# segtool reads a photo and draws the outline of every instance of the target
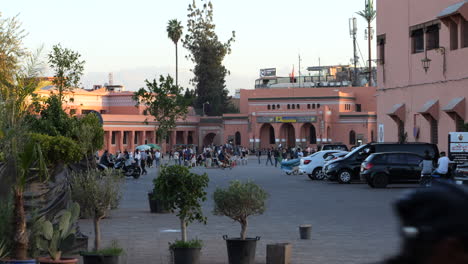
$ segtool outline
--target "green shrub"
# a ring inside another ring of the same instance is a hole
[[[216,215],[221,215],[226,216],[241,224],[241,239],[246,239],[247,228],[248,224],[247,218],[252,215],[259,215],[263,214],[266,208],[266,200],[268,197],[268,193],[263,189],[254,183],[250,181],[243,183],[239,181],[232,181],[227,189],[217,188],[214,193],[213,197],[215,204],[213,213]]]
[[[181,240],[177,240],[173,243],[170,243],[170,249],[179,248],[201,248],[203,247],[203,243],[202,240],[196,239],[192,240],[190,240],[185,242]]]
[[[43,155],[45,157],[47,164],[55,164],[59,162],[70,163],[76,162],[81,160],[83,156],[80,147],[73,139],[62,136],[51,136],[43,134],[33,133],[31,135],[32,140],[40,144]]]
[[[124,249],[119,245],[117,241],[114,240],[109,247],[104,248],[97,251],[93,251],[81,253],[84,255],[93,255],[112,256],[119,256],[123,254],[124,253]]]

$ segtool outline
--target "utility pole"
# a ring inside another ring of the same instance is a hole
[[[368,60],[369,70],[369,86],[372,86],[372,70],[371,45],[372,40],[373,36],[372,31],[371,22],[369,19],[368,24],[368,54],[369,62]]]
[[[298,70],[299,76],[297,77],[299,77],[298,81],[299,79],[299,89],[301,86],[301,60],[300,53],[298,57],[299,61],[299,65],[298,63],[299,67]]]
[[[318,86],[320,86],[321,80],[321,71],[320,67],[321,67],[320,57],[318,58],[319,64],[319,76],[318,80],[319,84]]]
[[[353,39],[353,57],[354,71],[354,75],[353,86],[358,86],[358,80],[357,63],[358,59],[356,45],[357,47],[357,38],[356,40],[357,32],[357,19],[353,17],[349,19],[349,25],[350,35]]]

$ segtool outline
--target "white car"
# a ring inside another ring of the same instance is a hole
[[[324,151],[320,151],[313,154],[304,158],[301,158],[299,167],[299,171],[308,175],[310,179],[315,180],[315,179],[320,180],[324,179],[324,175],[322,171],[325,161],[328,157],[337,153],[346,153],[348,152],[337,150],[326,150]]]

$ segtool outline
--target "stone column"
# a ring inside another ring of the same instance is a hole
[[[135,135],[135,131],[133,130],[131,131],[130,131],[129,135],[129,139],[128,139],[129,141],[127,145],[130,149],[134,149],[136,147],[134,143]]]
[[[142,136],[142,141],[141,145],[144,145],[145,144],[146,136],[146,131],[143,131],[141,132]]]

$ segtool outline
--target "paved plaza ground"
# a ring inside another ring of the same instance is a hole
[[[196,173],[207,172],[210,178],[210,182],[208,190],[209,198],[203,205],[204,213],[209,218],[206,226],[198,223],[189,225],[188,232],[189,238],[198,238],[204,241],[201,263],[212,264],[227,263],[227,251],[222,236],[226,234],[232,237],[239,236],[241,226],[228,218],[215,216],[211,213],[213,208],[212,194],[216,187],[226,187],[231,180],[252,180],[267,190],[270,195],[265,215],[251,217],[248,233],[251,237],[260,236],[261,239],[257,245],[256,263],[266,263],[266,245],[271,243],[290,242],[293,246],[292,264],[319,263],[335,264],[372,263],[395,252],[398,247],[397,223],[392,211],[391,202],[404,191],[415,186],[402,186],[385,189],[372,189],[364,184],[355,184],[343,185],[329,182],[310,181],[306,175],[288,176],[278,168],[258,164],[256,158],[251,157],[248,166],[238,166],[231,170],[195,168]],[[102,221],[102,228],[104,244],[117,239],[127,252],[121,263],[169,263],[168,243],[180,237],[178,220],[174,214],[150,214],[149,209],[147,191],[152,188],[152,180],[156,175],[156,169],[152,168],[148,174],[137,180],[130,178],[126,179],[123,198],[119,209],[112,211],[110,217]],[[312,224],[312,240],[300,240],[298,227],[302,224]],[[80,225],[83,232],[90,237],[90,247],[93,239],[92,220],[81,220]]]

